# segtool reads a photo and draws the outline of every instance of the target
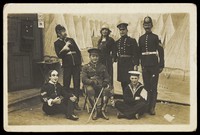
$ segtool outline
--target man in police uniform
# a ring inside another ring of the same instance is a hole
[[[159,73],[161,73],[164,67],[164,53],[163,49],[160,45],[160,42],[158,36],[159,35],[153,34],[151,30],[153,26],[152,19],[148,16],[144,18],[143,28],[145,29],[146,33],[139,38],[139,47],[141,63],[142,68],[143,80],[145,88],[148,92],[148,96],[147,100],[149,105],[149,112],[151,115],[155,115],[155,109],[157,97],[157,86],[159,77]]]
[[[120,39],[116,41],[117,53],[115,60],[115,61],[119,62],[117,64],[117,80],[122,83],[121,84],[123,92],[123,94],[126,87],[130,82],[128,71],[133,70],[137,70],[138,63],[138,47],[137,43],[135,39],[130,37],[127,35],[128,31],[127,26],[129,25],[126,23],[119,23],[121,24],[117,25],[117,28],[119,28],[121,37],[120,38]]]
[[[74,90],[73,94],[77,97],[77,101],[75,105],[75,109],[77,110],[81,110],[79,106],[78,106],[80,87],[80,73],[82,60],[81,59],[81,53],[77,45],[73,39],[68,37],[67,38],[66,30],[64,27],[59,24],[55,27],[55,30],[58,38],[54,43],[54,45],[55,51],[58,57],[62,59],[62,68],[64,69],[63,74],[63,83],[64,87],[68,90],[70,89],[71,77],[73,77]]]
[[[82,67],[82,81],[86,90],[89,100],[92,106],[94,106],[94,104],[96,101],[96,96],[97,98],[103,86],[104,89],[102,93],[103,104],[101,104],[101,100],[97,100],[100,102],[97,102],[97,107],[95,107],[95,109],[92,119],[95,120],[97,119],[99,115],[102,115],[103,118],[107,120],[109,119],[107,115],[106,117],[105,110],[108,100],[108,98],[112,96],[110,85],[110,77],[105,66],[101,63],[99,62],[99,58],[100,50],[96,48],[91,48],[93,49],[89,49],[88,51],[90,55],[90,62]]]

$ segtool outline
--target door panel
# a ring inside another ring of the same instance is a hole
[[[32,80],[32,76],[31,72],[32,74],[31,67],[32,65],[30,60],[30,56],[28,55],[14,55],[9,65],[10,66],[12,66],[13,67],[8,69],[11,69],[10,74],[9,81],[7,82],[9,82],[8,86],[9,90],[17,90],[22,89],[29,88],[33,85],[31,84]],[[10,84],[11,83],[13,84]]]

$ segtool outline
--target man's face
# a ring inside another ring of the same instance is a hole
[[[152,24],[150,23],[146,24],[144,24],[143,27],[144,28],[146,32],[151,32],[152,26]]]
[[[66,30],[61,30],[58,34],[60,38],[66,38],[67,37]]]
[[[95,64],[97,63],[99,59],[99,55],[97,54],[91,54],[90,57],[91,62]]]
[[[49,76],[50,81],[54,82],[52,83],[57,83],[58,81],[58,72],[54,70],[53,72],[52,70],[50,77]]]
[[[103,36],[107,36],[109,32],[109,30],[105,28],[103,29],[102,30],[102,34]]]
[[[134,75],[130,76],[131,83],[134,85],[136,85],[138,83],[139,77],[137,76],[132,76]]]
[[[120,36],[124,36],[127,35],[128,31],[127,29],[120,29]]]

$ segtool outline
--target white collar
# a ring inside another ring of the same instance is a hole
[[[55,85],[57,83],[55,83],[50,80],[49,79],[49,83]]]
[[[102,41],[106,41],[106,37],[105,39],[103,36]]]

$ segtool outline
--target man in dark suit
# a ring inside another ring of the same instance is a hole
[[[77,45],[73,39],[68,37],[67,38],[66,30],[63,26],[59,25],[58,24],[55,28],[56,33],[58,38],[54,43],[55,51],[58,57],[62,59],[62,68],[64,69],[63,74],[63,82],[64,86],[66,89],[70,89],[71,77],[73,77],[74,90],[74,94],[77,98],[78,99],[76,103],[75,108],[76,110],[80,110],[80,108],[78,104],[79,99],[80,85],[80,73],[82,60],[81,59],[81,53]]]
[[[151,32],[153,25],[151,17],[148,16],[144,18],[144,21],[143,26],[146,32],[146,33],[139,38],[139,47],[140,57],[142,69],[143,80],[145,89],[148,91],[148,98],[147,98],[149,105],[149,112],[151,115],[155,115],[155,109],[157,97],[157,86],[159,77],[159,73],[161,73],[164,67],[164,51],[162,47],[161,45],[160,47],[160,42],[158,37],[159,36]]]
[[[124,91],[127,86],[130,82],[128,71],[133,70],[137,70],[138,63],[138,47],[137,43],[135,39],[130,37],[127,35],[128,31],[127,26],[129,25],[126,23],[120,23],[120,24],[116,26],[119,28],[121,37],[116,41],[117,53],[115,59],[116,62],[117,60],[117,80],[122,83],[121,84],[123,92],[124,94]]]

